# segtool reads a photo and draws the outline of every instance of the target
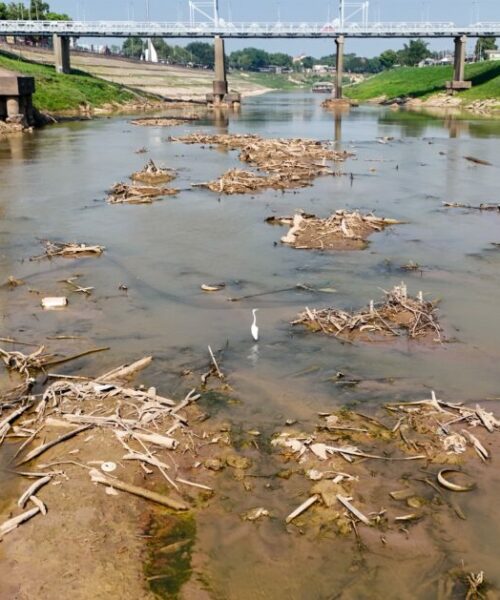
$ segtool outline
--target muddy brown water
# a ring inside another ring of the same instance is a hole
[[[473,204],[497,202],[500,171],[499,120],[438,117],[362,106],[336,117],[320,108],[322,98],[309,94],[272,94],[247,100],[238,115],[219,115],[175,128],[133,127],[125,117],[53,126],[34,135],[0,140],[0,280],[12,275],[27,282],[23,287],[0,290],[1,333],[72,354],[91,346],[110,345],[111,351],[58,368],[62,373],[96,373],[148,353],[157,358],[148,372],[148,382],[173,395],[184,392],[180,371],[206,363],[206,345],[223,350],[222,368],[228,373],[237,403],[214,401],[210,408],[219,412],[244,439],[247,430],[260,429],[264,450],[271,433],[282,430],[286,419],[298,419],[305,430],[316,422],[316,413],[346,405],[369,411],[385,401],[426,398],[432,388],[446,400],[478,401],[500,413],[498,365],[500,354],[500,269],[500,214],[442,208],[443,201]],[[285,528],[282,518],[303,500],[301,487],[262,478],[248,494],[228,476],[222,474],[220,498],[198,515],[191,576],[216,599],[435,598],[439,576],[464,562],[472,571],[484,569],[489,580],[500,589],[498,558],[500,512],[495,508],[500,486],[495,461],[488,471],[481,471],[480,493],[471,493],[461,502],[468,521],[458,521],[441,514],[412,536],[391,539],[387,545],[370,536],[363,551],[353,538],[341,539],[318,528]],[[256,195],[221,197],[190,184],[213,179],[239,164],[236,153],[168,142],[166,137],[195,131],[253,133],[269,137],[306,137],[337,141],[338,148],[357,152],[343,167],[347,176],[317,179],[312,187],[283,193],[271,191]],[[404,279],[410,291],[441,299],[440,316],[449,343],[437,348],[405,341],[372,345],[346,344],[294,328],[287,323],[305,306],[361,307]],[[340,208],[357,209],[408,222],[373,235],[366,251],[310,253],[274,244],[286,230],[264,224],[266,216],[291,214],[300,208],[323,217]],[[105,189],[141,169],[149,156],[161,166],[177,169],[180,194],[147,206],[111,206],[104,203]],[[40,238],[106,245],[102,258],[30,262],[27,258],[41,253]],[[60,312],[42,312],[39,296],[68,294],[63,279],[79,273],[82,285],[96,287],[91,298],[71,294],[69,308]],[[226,299],[290,287],[301,282],[313,288],[335,288],[336,293],[295,290],[233,303]],[[276,518],[256,524],[240,521],[239,513],[260,505],[268,507]],[[18,487],[13,479],[1,474],[0,506]],[[251,308],[257,308],[261,338],[257,345],[250,336]],[[226,289],[214,295],[201,292],[200,284],[225,281]],[[264,453],[255,467],[260,475],[275,469]],[[422,271],[404,272],[399,268],[411,260],[422,266]],[[463,156],[473,156],[493,163],[490,167],[470,164]],[[354,383],[341,386],[334,376],[340,370]],[[73,341],[46,340],[57,335],[83,336]],[[0,454],[0,467],[8,462],[5,449]],[[374,494],[380,508],[386,500]],[[383,145],[376,138],[394,138]],[[145,145],[148,154],[134,154]]]

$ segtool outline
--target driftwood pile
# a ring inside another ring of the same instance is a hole
[[[441,342],[441,328],[437,320],[436,311],[436,303],[424,300],[422,292],[415,298],[408,296],[406,284],[402,283],[386,293],[385,301],[375,304],[372,300],[367,307],[358,311],[351,312],[336,308],[315,309],[311,310],[307,307],[292,324],[301,324],[315,332],[320,332],[349,340],[357,339],[369,341],[381,336],[398,336],[404,334],[413,339],[424,338],[429,338],[437,342]]]
[[[175,179],[175,173],[168,169],[161,168],[157,167],[153,160],[151,158],[141,171],[133,173],[130,178],[134,181],[138,181],[149,184],[166,183]]]
[[[105,247],[97,245],[90,245],[74,243],[56,242],[46,240],[42,242],[44,246],[44,254],[32,258],[29,260],[39,260],[47,258],[53,258],[58,256],[66,258],[73,258],[89,256],[99,256],[104,252]]]
[[[46,506],[36,494],[40,488],[65,473],[53,468],[59,465],[69,464],[87,470],[92,482],[106,486],[108,493],[120,490],[166,506],[177,511],[190,510],[190,490],[205,494],[213,491],[211,486],[190,479],[182,473],[188,469],[204,479],[212,476],[210,467],[203,468],[203,453],[208,454],[212,445],[227,445],[228,441],[222,436],[215,437],[205,429],[195,429],[187,423],[191,419],[201,424],[201,415],[194,403],[200,397],[193,389],[179,402],[158,393],[155,388],[133,387],[128,381],[151,363],[153,357],[146,357],[129,365],[124,365],[95,377],[48,375],[49,383],[41,394],[31,395],[23,387],[16,402],[0,403],[0,446],[6,438],[26,438],[16,453],[12,468],[16,469],[42,457],[56,446],[63,454],[58,458],[51,455],[49,464],[36,463],[36,470],[15,472],[36,479],[17,502],[22,509],[30,501],[33,507],[0,525],[0,539],[23,522],[39,513],[46,514]],[[128,472],[128,464],[141,466],[142,478],[155,473],[167,483],[171,491],[168,495],[156,493],[147,487],[134,485]],[[87,447],[93,459],[84,464],[68,458],[68,451],[61,445],[85,432],[93,436],[92,445]],[[119,462],[108,461],[102,454],[110,451],[110,443],[119,454]],[[97,432],[109,441],[101,446],[95,437]]]
[[[193,121],[200,119],[195,115],[189,115],[191,116],[179,117],[165,117],[157,118],[153,117],[136,119],[131,121],[132,125],[140,126],[159,127],[170,127],[177,126]]]
[[[350,106],[354,103],[348,99],[336,98],[327,98],[321,103],[321,107],[327,109],[325,110],[330,110],[337,111],[340,109],[344,109]]]
[[[254,135],[214,135],[192,134],[191,135],[169,138],[174,141],[190,144],[216,145],[231,150],[240,149],[239,160],[268,175],[264,178],[249,172],[245,176],[243,171],[234,169],[226,173],[217,181],[196,184],[218,192],[231,194],[240,193],[249,193],[268,188],[281,189],[304,187],[310,185],[313,179],[319,176],[340,174],[337,170],[327,165],[327,162],[340,163],[353,154],[335,151],[331,144],[312,140],[300,139],[267,139]]]
[[[338,210],[326,219],[319,218],[312,214],[298,213],[291,217],[271,217],[265,220],[269,224],[289,225],[290,229],[286,236],[281,238],[281,242],[298,249],[331,249],[342,250],[363,249],[366,245],[366,239],[373,233],[392,225],[399,224],[397,220],[377,217],[372,214],[364,215],[357,211],[351,212],[343,210]]]
[[[268,188],[283,190],[290,187],[287,181],[276,175],[265,176],[259,175],[253,172],[240,169],[231,169],[225,173],[217,180],[194,185],[197,187],[205,187],[217,193],[232,194],[252,193]]]
[[[163,197],[169,195],[175,195],[179,191],[171,188],[131,184],[115,183],[108,193],[107,202],[111,204],[151,204],[155,198]]]
[[[500,212],[500,204],[486,204],[482,203],[478,205],[473,205],[461,203],[452,203],[446,202],[442,205],[447,208],[462,208],[471,210],[488,211]]]
[[[459,518],[465,518],[461,509],[446,492],[469,492],[476,488],[474,479],[459,467],[477,456],[483,462],[489,462],[491,456],[484,444],[484,436],[498,432],[500,421],[477,405],[473,409],[460,403],[443,402],[432,392],[431,399],[419,401],[384,405],[385,413],[378,417],[347,411],[320,413],[321,421],[312,433],[306,433],[289,428],[277,434],[270,444],[278,450],[284,463],[297,462],[301,469],[288,471],[305,477],[311,481],[306,500],[286,517],[286,522],[304,526],[304,520],[296,520],[314,504],[316,513],[309,516],[310,525],[335,522],[339,534],[357,533],[356,527],[360,523],[373,527],[380,527],[386,536],[393,527],[399,528],[421,520],[435,510],[436,503],[428,495],[437,496],[437,505],[451,511]],[[380,496],[382,487],[383,506],[364,506],[371,496]],[[376,477],[374,471],[378,464],[383,470],[386,463],[391,463],[391,470],[385,469],[381,477]]]

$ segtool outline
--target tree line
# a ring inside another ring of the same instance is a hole
[[[22,2],[12,2],[8,3],[0,1],[0,20],[71,20],[67,14],[52,12],[50,9],[50,5],[42,0],[30,0],[28,7]]]
[[[439,58],[438,54],[430,51],[427,43],[422,40],[410,40],[398,51],[389,49],[372,58],[361,57],[353,53],[346,53],[344,57],[344,67],[347,72],[356,73],[377,73],[398,66],[415,66],[427,58]],[[293,57],[285,53],[270,53],[262,49],[251,47],[229,53],[227,60],[230,68],[247,71],[256,71],[271,67],[292,68],[296,70],[306,70],[311,69],[316,65],[335,66],[336,60],[336,55],[332,54],[317,58],[310,56],[302,57],[300,61],[294,61]],[[162,39],[154,39],[153,43],[157,51],[160,60],[171,63],[186,65],[191,64],[206,68],[213,68],[214,62],[214,52],[213,45],[205,42],[191,42],[185,46],[169,45]],[[126,57],[141,58],[146,43],[141,38],[129,38],[124,42],[122,51]],[[486,50],[496,49],[495,38],[479,38],[476,45],[475,54],[478,59],[486,57]]]

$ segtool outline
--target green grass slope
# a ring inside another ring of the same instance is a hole
[[[433,66],[424,68],[412,67],[398,68],[383,72],[360,83],[344,88],[346,96],[361,101],[384,96],[388,98],[404,97],[408,96],[425,99],[433,94],[444,91],[446,82],[452,79],[453,69],[449,66]],[[467,102],[491,98],[500,99],[500,61],[488,61],[465,66],[465,80],[472,80],[472,88],[459,93],[460,98]]]
[[[107,82],[82,72],[76,71],[67,75],[57,73],[53,67],[26,61],[12,57],[0,52],[0,67],[35,77],[36,91],[33,98],[34,104],[39,110],[53,112],[72,110],[77,110],[81,104],[86,103],[94,107],[98,107],[111,102],[125,103],[137,97],[133,93],[116,84]]]

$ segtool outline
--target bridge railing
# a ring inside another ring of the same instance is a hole
[[[500,23],[478,23],[467,26],[458,26],[451,22],[373,22],[368,24],[352,23],[340,27],[338,21],[316,23],[302,22],[235,22],[203,23],[122,21],[47,21],[20,20],[16,21],[0,21],[0,35],[50,35],[57,34],[65,36],[86,37],[124,37],[131,36],[154,37],[210,37],[216,35],[231,37],[333,37],[340,35],[363,37],[389,37],[393,36],[408,37],[416,36],[421,37],[452,36],[464,33],[472,36],[491,35],[500,36]]]

